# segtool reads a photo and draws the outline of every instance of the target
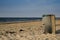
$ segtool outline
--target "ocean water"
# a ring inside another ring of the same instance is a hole
[[[25,21],[36,20],[41,20],[43,18],[0,18],[0,22],[8,22],[19,21]]]
[[[30,18],[27,17],[23,18],[19,18],[7,17],[0,17],[0,22],[10,22],[21,21],[26,21],[37,20],[42,20],[42,18],[40,17],[28,17]],[[60,20],[60,17],[58,17],[54,19],[59,20]]]

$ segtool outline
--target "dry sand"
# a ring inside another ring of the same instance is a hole
[[[58,34],[43,34],[44,30],[42,26],[42,22],[40,20],[36,21],[24,22],[12,23],[0,23],[0,40],[60,40],[60,33]],[[57,27],[56,25],[56,30],[60,30],[60,24],[60,20],[57,20],[56,23]],[[59,25],[57,25],[58,23]]]

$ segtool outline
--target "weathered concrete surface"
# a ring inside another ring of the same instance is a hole
[[[55,15],[43,15],[42,21],[44,29],[44,33],[50,33],[53,34],[51,33],[55,34],[56,30],[56,26]]]

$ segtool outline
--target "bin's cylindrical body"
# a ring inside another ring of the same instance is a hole
[[[44,29],[44,33],[53,33],[55,29],[55,23],[54,19],[55,21],[55,16],[53,15],[43,15],[43,19],[42,20]]]

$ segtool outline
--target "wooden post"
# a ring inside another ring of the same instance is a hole
[[[53,16],[51,16],[52,28],[52,33],[55,34],[56,30],[55,18],[54,14]]]

